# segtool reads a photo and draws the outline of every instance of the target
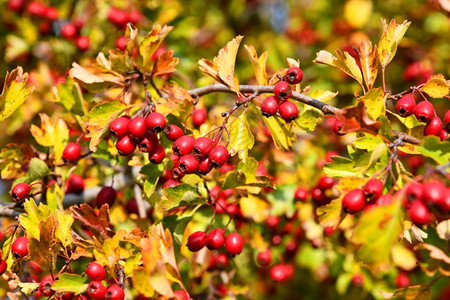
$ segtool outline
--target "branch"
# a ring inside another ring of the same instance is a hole
[[[8,206],[4,205],[0,205],[0,216],[2,217],[17,218],[19,217],[21,213]]]

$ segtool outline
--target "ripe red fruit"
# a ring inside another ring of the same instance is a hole
[[[53,21],[57,20],[59,17],[59,13],[57,8],[55,7],[47,7],[45,14],[45,17],[50,20]]]
[[[166,181],[163,186],[164,190],[166,188],[174,187],[180,184],[180,182],[176,180],[172,179],[170,179]]]
[[[125,37],[123,36],[118,37],[115,41],[115,47],[122,51],[125,51],[127,43],[127,41]]]
[[[294,194],[294,200],[297,201],[301,201],[303,202],[307,200],[308,192],[305,188],[301,187],[300,187],[298,188],[297,188]]]
[[[424,135],[426,136],[431,135],[440,136],[440,134],[442,130],[443,127],[441,119],[438,117],[433,117],[427,124],[425,127],[424,131]]]
[[[139,141],[138,145],[139,149],[139,151],[146,153],[152,153],[156,151],[159,144],[159,140],[157,135],[153,132],[148,130],[145,137]]]
[[[449,134],[446,129],[442,129],[439,135],[441,141],[444,141],[448,139]]]
[[[39,287],[39,291],[45,296],[49,297],[53,295],[54,293],[54,292],[51,287],[54,282],[54,281],[51,276],[52,275],[48,275],[44,277],[40,283]]]
[[[199,162],[195,156],[191,154],[189,154],[181,157],[178,162],[178,167],[181,172],[185,174],[190,174],[194,173],[198,170],[199,164]]]
[[[213,269],[217,268],[220,269],[224,269],[228,266],[229,262],[227,254],[221,253],[220,254],[212,256],[211,259],[210,268]]]
[[[97,281],[93,281],[91,282],[90,282],[87,289],[87,293],[90,298],[94,300],[104,300],[107,290],[106,288],[101,282]]]
[[[7,6],[8,4],[8,8],[16,12],[18,12],[22,10],[25,3],[25,0],[9,0]]]
[[[18,237],[13,243],[11,247],[12,254],[15,258],[20,259],[24,257],[28,254],[28,238],[26,237]]]
[[[301,82],[303,78],[303,74],[302,70],[298,67],[292,67],[288,69],[286,73],[286,79],[289,84],[297,84]]]
[[[27,183],[23,182],[15,185],[12,189],[10,194],[14,201],[21,201],[28,197],[30,193],[31,189],[31,186]]]
[[[165,150],[163,146],[159,144],[157,147],[156,151],[153,153],[149,153],[149,159],[151,163],[156,164],[160,164],[163,160],[165,156]]]
[[[336,135],[340,135],[341,136],[345,134],[341,132],[342,128],[344,125],[344,123],[338,119],[335,119],[334,123],[333,124],[333,131]]]
[[[174,295],[179,298],[176,299],[189,300],[189,296],[186,294],[187,293],[181,290],[177,290],[179,291],[174,291]]]
[[[175,125],[170,125],[165,128],[164,133],[165,133],[167,138],[172,141],[176,141],[178,139],[183,136],[183,131],[179,126]]]
[[[75,43],[79,50],[82,51],[87,51],[89,48],[90,44],[90,40],[88,36],[83,35],[76,37]]]
[[[428,123],[435,114],[434,108],[431,102],[427,101],[422,101],[416,105],[415,112],[414,112],[417,119],[422,122],[427,123]]]
[[[396,105],[396,110],[399,115],[403,117],[407,117],[413,114],[416,106],[416,103],[413,94],[407,94],[403,96],[402,96]]]
[[[267,97],[266,97],[262,104],[261,105],[261,112],[263,116],[268,117],[272,116],[276,114],[279,108],[279,104],[277,99],[272,95]]]
[[[196,157],[200,158],[204,158],[208,156],[213,147],[213,143],[212,140],[206,137],[200,137],[196,139],[195,140],[193,146],[193,153]]]
[[[44,17],[46,12],[46,6],[42,3],[36,1],[34,2],[30,2],[27,7],[27,11],[30,15]]]
[[[207,116],[207,112],[206,109],[202,108],[198,108],[200,109],[196,109],[193,111],[192,120],[194,125],[198,127],[202,125],[206,120]]]
[[[215,250],[220,248],[224,245],[225,241],[225,237],[224,230],[220,228],[216,228],[211,231],[211,232],[207,234],[206,239],[206,245],[209,250]]]
[[[61,294],[59,294],[59,297],[61,298],[56,298],[54,299],[66,300],[70,300],[74,299],[75,294],[70,292],[65,292]],[[86,298],[77,298],[75,299],[83,300]]]
[[[333,178],[325,175],[320,178],[317,185],[321,190],[326,190],[331,188],[334,186],[334,182],[335,183]]]
[[[232,255],[237,255],[241,253],[243,249],[243,240],[240,234],[238,233],[231,233],[227,235],[225,242],[225,247],[226,251]]]
[[[142,15],[139,10],[133,10],[128,12],[128,18],[130,22],[135,24],[139,22],[142,19]]]
[[[109,286],[106,292],[105,299],[110,300],[122,300],[125,298],[125,294],[123,289],[117,285],[111,285],[113,286]]]
[[[257,260],[258,264],[262,266],[262,267],[266,267],[270,265],[272,260],[272,255],[270,251],[269,250],[265,250],[260,252],[259,252],[257,256]]]
[[[294,120],[298,117],[298,113],[299,113],[297,106],[293,102],[289,101],[285,101],[279,105],[279,112],[281,116],[286,122],[290,122]]]
[[[77,194],[83,192],[84,188],[84,181],[82,177],[76,174],[73,174],[67,179],[65,187],[65,192],[66,194],[70,194],[72,193]]]
[[[411,201],[418,200],[422,200],[424,191],[423,186],[421,183],[417,182],[413,182],[409,184],[408,185],[405,192],[407,200],[411,202]]]
[[[431,213],[423,202],[419,200],[416,200],[411,203],[409,210],[409,215],[412,222],[417,225],[424,225],[429,224],[432,220],[432,215]]]
[[[285,281],[288,277],[288,271],[285,266],[285,265],[278,264],[278,265],[273,266],[270,270],[269,274],[272,280],[276,282],[281,282]]]
[[[156,112],[153,112],[149,114],[146,119],[146,124],[148,129],[156,133],[160,132],[161,131],[165,128],[166,124],[166,120],[164,116],[160,113]]]
[[[370,180],[366,183],[366,184],[364,188],[364,194],[368,201],[370,201],[378,199],[382,194],[383,189],[384,185],[381,180],[375,178]]]
[[[130,122],[130,118],[127,116],[122,116],[112,121],[109,127],[111,133],[115,136],[119,138],[120,138],[126,135],[128,131],[128,126]]]
[[[61,36],[65,38],[66,39],[72,39],[76,37],[78,29],[77,28],[74,23],[67,23],[63,25],[61,29]]]
[[[94,261],[92,262],[90,262],[86,269],[86,274],[91,280],[96,281],[100,281],[105,279],[106,277],[106,273],[104,267],[98,263]]]
[[[111,7],[108,13],[108,15],[107,17],[109,21],[115,25],[120,28],[124,28],[129,20],[127,12],[121,9],[115,7]]]
[[[363,285],[364,279],[362,275],[358,273],[356,275],[355,273],[353,277],[352,278],[352,284],[355,286],[359,287]]]
[[[133,153],[136,147],[136,144],[130,136],[126,135],[125,135],[116,142],[116,150],[117,148],[119,154],[123,156],[127,156]]]
[[[65,148],[62,155],[63,159],[67,161],[74,162],[76,161],[80,158],[81,154],[81,149],[80,144],[71,142],[72,143],[68,143]]]
[[[281,101],[285,101],[291,97],[292,93],[292,91],[290,85],[285,81],[281,81],[277,83],[274,88],[274,94],[277,99],[281,102]]]
[[[128,126],[128,135],[133,138],[143,138],[146,134],[147,132],[146,119],[145,119],[141,117],[136,117],[132,119],[131,120]]]
[[[405,288],[409,286],[410,284],[410,280],[408,276],[405,272],[400,272],[397,276],[395,280],[395,283],[398,288]]]
[[[190,154],[193,149],[194,145],[194,141],[195,141],[193,137],[188,135],[184,135],[176,140],[173,145],[172,149],[175,155],[181,156],[185,155]]]
[[[425,183],[424,182],[423,191],[423,199],[426,203],[430,203],[439,208],[439,209],[444,207],[445,205],[445,199],[447,190],[445,185],[442,182],[434,180],[436,181],[432,181]]]
[[[323,205],[328,203],[330,199],[328,198],[323,190],[318,187],[314,187],[311,192],[311,199],[319,205]]]
[[[96,200],[96,205],[97,207],[101,207],[104,204],[108,204],[109,207],[111,207],[114,203],[116,199],[117,195],[116,191],[113,187],[105,186],[107,187],[103,187],[97,195]]]
[[[450,129],[450,110],[447,110],[447,111],[444,117],[444,124],[449,131]]]
[[[217,145],[211,150],[209,154],[209,158],[213,167],[217,167],[215,168],[222,166],[226,161],[228,157],[228,151],[226,147],[222,145]]]
[[[207,175],[213,168],[208,157],[207,158],[201,161],[198,168],[198,172],[203,175]]]
[[[193,233],[188,237],[187,248],[192,252],[196,252],[200,250],[205,246],[206,242],[206,236],[205,232],[201,231],[197,231]]]
[[[355,214],[359,212],[364,209],[366,203],[365,200],[364,191],[361,189],[354,189],[346,194],[343,199],[342,204],[343,209],[348,213],[353,214]]]
[[[0,258],[0,276],[4,274],[7,268],[7,264],[6,261]]]

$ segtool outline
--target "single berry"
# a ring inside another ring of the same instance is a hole
[[[178,297],[177,299],[185,300],[189,300],[190,299],[188,295],[186,294],[187,293],[181,290],[178,290],[173,292],[176,297]]]
[[[90,262],[85,271],[87,276],[92,280],[95,281],[101,281],[105,279],[106,277],[106,273],[104,267],[98,263],[94,261],[92,262]]]
[[[131,23],[135,24],[139,23],[142,18],[142,15],[139,10],[135,10],[135,9],[128,12],[128,18]]]
[[[441,119],[438,117],[432,117],[425,127],[424,131],[424,135],[427,136],[432,135],[436,136],[440,136],[440,134],[442,130],[443,127]]]
[[[449,134],[447,130],[446,129],[442,129],[439,135],[441,141],[444,141],[448,139]]]
[[[181,172],[185,174],[190,174],[194,173],[198,170],[199,164],[199,162],[195,156],[191,154],[187,154],[189,155],[185,155],[180,158],[178,163],[178,167]]]
[[[40,291],[44,296],[49,297],[53,295],[54,293],[54,291],[52,289],[52,285],[54,282],[54,281],[51,276],[52,275],[48,275],[44,277],[40,283],[39,288]]]
[[[146,119],[146,124],[148,129],[156,133],[160,132],[160,131],[164,130],[164,129],[166,125],[166,120],[164,116],[160,113],[156,112],[153,112],[149,114]]]
[[[344,124],[344,123],[338,119],[335,119],[334,123],[333,124],[333,131],[336,135],[340,135],[341,136],[345,134],[341,131]]]
[[[296,201],[300,201],[304,202],[306,201],[308,196],[308,190],[302,187],[298,187],[295,191],[294,196],[294,200]]]
[[[122,300],[125,298],[125,294],[123,289],[120,286],[116,285],[112,285],[108,287],[106,291],[105,299],[110,300]]]
[[[147,132],[146,119],[145,119],[141,117],[136,117],[132,119],[131,120],[128,126],[128,135],[130,135],[130,137],[139,139],[144,137],[145,136]]]
[[[193,137],[188,135],[184,135],[176,140],[173,145],[172,149],[175,155],[181,156],[185,155],[190,154],[193,149],[194,145],[194,141],[195,141]]]
[[[48,7],[47,8],[45,13],[45,17],[50,20],[52,21],[56,21],[59,17],[59,12],[57,8],[55,7],[50,7],[52,6]]]
[[[83,177],[80,176],[76,174],[73,174],[67,179],[65,187],[65,193],[68,194],[78,194],[84,191],[84,182]]]
[[[160,164],[163,160],[165,156],[165,150],[163,146],[159,144],[157,147],[156,151],[153,153],[149,153],[149,159],[151,163],[156,164]]]
[[[167,138],[172,141],[176,141],[178,139],[183,136],[183,131],[179,126],[175,125],[169,125],[165,128],[164,132]]]
[[[224,245],[225,241],[225,237],[224,230],[219,228],[215,228],[211,232],[207,234],[206,239],[206,247],[210,250],[216,250],[220,248]]]
[[[103,187],[97,195],[96,200],[96,205],[97,207],[101,207],[104,204],[108,204],[109,207],[111,207],[114,203],[116,199],[117,195],[116,191],[113,187],[105,186],[107,187]]]
[[[194,125],[198,127],[202,125],[206,120],[207,116],[207,112],[206,109],[202,108],[198,108],[200,109],[196,109],[193,111],[192,120]]]
[[[395,285],[396,283],[397,288],[405,288],[409,286],[410,284],[410,280],[408,276],[405,272],[400,272],[397,276],[395,280]]]
[[[217,145],[210,151],[209,156],[209,160],[210,160],[213,167],[219,167],[223,165],[226,161],[228,157],[228,151],[226,147],[222,145]]]
[[[87,51],[89,48],[90,44],[90,40],[88,36],[83,35],[76,37],[75,43],[79,50],[82,51]]]
[[[405,192],[407,200],[411,202],[415,200],[422,200],[424,191],[423,186],[421,183],[417,182],[413,182],[409,184],[408,185]]]
[[[343,209],[348,213],[353,214],[355,214],[359,212],[364,209],[366,203],[365,200],[364,191],[361,189],[354,189],[346,194],[343,199],[342,204]]]
[[[270,251],[269,250],[265,250],[260,252],[259,252],[257,256],[257,260],[258,264],[262,266],[262,267],[266,267],[270,265],[272,261],[272,255]]]
[[[415,110],[416,104],[413,94],[407,94],[403,96],[398,101],[396,105],[396,110],[399,115],[403,117],[407,117],[413,114]]]
[[[88,286],[87,291],[88,296],[92,299],[95,300],[104,300],[107,290],[105,286],[99,281],[91,281]]]
[[[127,156],[133,153],[136,147],[136,144],[130,136],[126,135],[125,135],[116,142],[116,148],[119,154],[123,156]]]
[[[18,237],[13,243],[11,247],[12,254],[15,258],[20,259],[28,255],[28,238],[26,237]]]
[[[118,37],[115,41],[115,47],[122,51],[125,51],[127,43],[127,41],[125,37],[123,36]]]
[[[278,265],[276,265],[271,268],[269,274],[272,280],[276,282],[281,282],[285,281],[288,277],[287,270],[285,266],[280,264]]]
[[[170,179],[166,181],[163,186],[164,190],[166,188],[168,188],[174,187],[180,184],[180,182],[176,180],[172,179]]]
[[[110,7],[110,9],[107,16],[108,20],[115,25],[120,28],[124,28],[129,20],[127,12],[121,9],[114,7]]]
[[[81,148],[79,144],[78,143],[74,143],[70,142],[72,143],[68,143],[65,148],[62,155],[63,159],[67,161],[74,162],[78,160],[80,158],[81,154]]]
[[[364,194],[367,200],[369,201],[376,200],[382,195],[382,190],[383,192],[384,185],[381,180],[374,178],[367,182],[364,188]]]
[[[425,204],[421,201],[420,200],[416,200],[411,203],[411,204],[409,208],[409,216],[412,222],[417,225],[424,225],[429,224],[432,220],[432,215]]]
[[[285,81],[281,81],[277,83],[274,88],[274,94],[275,96],[280,102],[285,101],[291,97],[292,91],[290,85]]]
[[[9,0],[7,4],[9,9],[15,11],[15,12],[19,12],[23,9],[25,2],[25,0]]]
[[[56,298],[54,299],[63,300],[70,300],[74,299],[75,294],[70,292],[64,292],[60,294],[59,295],[60,298]],[[83,300],[85,299],[75,298],[79,300]]]
[[[15,185],[12,189],[10,194],[14,201],[21,201],[28,197],[30,193],[31,189],[31,186],[27,183],[23,182]]]
[[[354,276],[352,278],[352,284],[357,287],[361,287],[362,286],[364,282],[364,278],[361,274],[357,273],[358,274],[354,274]]]
[[[139,149],[139,151],[146,153],[152,153],[156,151],[158,147],[159,143],[159,140],[157,135],[153,132],[149,130],[148,130],[145,137],[139,141],[138,145]]]
[[[331,188],[334,186],[335,182],[333,178],[325,175],[325,176],[320,177],[319,181],[318,182],[317,187],[323,190],[326,190]]]
[[[115,136],[119,138],[120,138],[126,135],[128,131],[128,126],[130,122],[130,118],[127,116],[122,116],[112,121],[109,127],[111,133]]]
[[[288,69],[286,73],[286,79],[289,84],[297,84],[301,82],[303,78],[303,74],[302,70],[298,67],[292,67]]]
[[[212,140],[206,137],[198,137],[200,138],[195,139],[193,147],[193,154],[200,159],[207,157],[212,149],[213,148],[213,144]]]
[[[299,113],[297,106],[293,102],[289,101],[284,101],[284,102],[280,104],[279,109],[280,116],[287,122],[290,122],[294,120],[298,117],[298,113]]]
[[[273,215],[269,215],[265,222],[265,223],[269,230],[275,231],[278,227],[280,223],[280,217],[278,216]]]
[[[0,258],[0,276],[4,274],[7,269],[7,265],[6,261]]]
[[[201,231],[197,231],[193,233],[188,237],[187,248],[192,252],[196,252],[200,250],[205,246],[206,242],[206,236],[205,232]]]
[[[46,12],[46,7],[43,3],[35,1],[33,1],[28,4],[26,9],[29,14],[33,16],[35,16],[44,17]]]
[[[424,183],[423,190],[423,199],[426,203],[430,203],[437,207],[437,208],[441,208],[445,206],[445,199],[447,190],[445,185],[442,182],[434,180],[426,183]]]
[[[279,104],[277,99],[273,96],[272,95],[267,97],[266,97],[262,104],[261,105],[261,112],[263,116],[268,117],[272,116],[276,114],[279,108]]]
[[[447,111],[444,117],[444,123],[447,129],[450,130],[450,109],[448,110]]]
[[[240,234],[238,233],[232,233],[228,234],[225,240],[225,247],[226,251],[232,255],[237,255],[241,253],[243,249],[243,240]]]
[[[431,102],[427,101],[422,101],[416,105],[415,112],[414,112],[417,119],[422,122],[427,123],[428,123],[435,114],[435,111],[433,106]]]
[[[211,165],[210,161],[208,157],[207,158],[203,160],[199,163],[198,172],[202,175],[207,175],[213,168],[212,163]]]
[[[326,195],[324,191],[318,187],[314,187],[311,191],[311,196],[312,200],[318,204],[319,206],[322,205],[326,204],[329,202],[329,198]]]
[[[61,36],[65,38],[66,39],[72,39],[76,37],[78,30],[74,23],[67,23],[63,25],[61,29]]]

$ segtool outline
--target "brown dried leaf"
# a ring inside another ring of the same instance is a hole
[[[107,205],[103,205],[99,210],[97,214],[93,208],[87,204],[82,204],[79,206],[72,206],[70,209],[72,216],[88,229],[101,243],[109,238],[109,233],[111,232],[109,216],[109,209]]]
[[[377,46],[372,47],[371,41],[363,40],[360,45],[360,59],[362,72],[367,86],[369,91],[371,90],[375,81],[377,77],[378,67],[378,63],[376,55],[377,51]]]
[[[174,50],[170,50],[166,52],[165,52],[157,58],[153,67],[152,76],[152,77],[157,76],[168,74],[170,74],[176,71],[176,66],[177,66],[179,62],[179,58],[174,58],[173,55]]]
[[[421,285],[411,286],[404,288],[398,289],[391,293],[379,290],[382,295],[385,299],[390,299],[394,297],[397,298],[402,298],[408,300],[427,300],[431,299],[431,285],[427,284],[428,285]]]
[[[344,108],[341,113],[337,113],[336,117],[344,123],[344,125],[341,130],[342,133],[355,132],[367,132],[373,134],[377,134],[378,130],[381,126],[381,122],[377,121],[371,121],[366,112],[367,109],[363,101],[359,101],[357,106]]]
[[[429,255],[430,257],[431,258],[445,262],[446,264],[450,264],[450,257],[446,255],[446,254],[444,251],[437,247],[433,245],[424,243],[420,243],[422,244],[419,244],[414,248],[415,250],[420,249],[422,249],[430,251]]]

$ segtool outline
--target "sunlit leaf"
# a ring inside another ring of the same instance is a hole
[[[40,235],[39,226],[40,222],[46,220],[51,214],[50,210],[49,210],[48,206],[41,204],[37,207],[35,201],[31,200],[25,200],[24,206],[26,214],[21,214],[19,218],[19,222],[22,227],[26,230],[28,236],[33,237],[40,240]]]
[[[370,119],[367,114],[367,107],[363,100],[359,100],[357,106],[344,108],[341,113],[337,113],[336,117],[344,123],[344,124],[341,130],[342,133],[355,132],[366,132],[376,134],[381,126],[381,122],[375,121]]]
[[[380,290],[380,292],[385,299],[389,299],[394,298],[396,299],[401,298],[407,300],[430,300],[431,298],[431,285],[427,284],[425,285],[421,285],[411,286],[404,288],[398,289],[391,293],[387,292],[384,292]]]
[[[29,296],[34,295],[39,289],[39,287],[40,283],[24,282],[19,282],[18,285],[20,288],[20,290],[24,295]]]
[[[340,70],[356,80],[362,87],[363,81],[361,71],[358,66],[355,59],[346,51],[336,50],[337,57],[334,56],[329,52],[325,50],[322,50],[317,53],[317,57],[314,61],[315,63],[319,63],[331,66],[336,68]]]
[[[240,198],[239,202],[242,213],[244,217],[251,219],[255,222],[259,223],[266,219],[268,212],[270,208],[269,203],[268,203],[257,196],[256,195],[248,194],[247,197]]]
[[[235,119],[231,122],[229,131],[230,133],[230,141],[227,147],[230,155],[234,156],[237,152],[242,160],[246,160],[248,156],[248,150],[252,149],[255,141],[250,129],[249,125],[244,112],[239,117]]]
[[[340,222],[342,218],[342,198],[344,197],[340,197],[340,198],[333,200],[328,204],[320,207],[317,210],[317,214],[319,218],[319,222],[325,227],[331,226],[330,227],[336,228]]]
[[[249,45],[244,45],[244,47],[249,57],[252,64],[255,76],[258,84],[263,85],[267,85],[268,81],[268,77],[266,69],[266,64],[268,55],[267,51],[262,53],[258,58],[258,56],[255,49],[253,45],[247,46]]]
[[[177,207],[181,205],[194,205],[202,203],[206,203],[206,199],[200,196],[196,188],[188,184],[181,184],[174,187],[163,189],[163,193],[164,197],[159,201],[157,202],[156,207],[156,211],[166,211]]]
[[[51,215],[46,219],[39,222],[39,226],[37,228],[40,232],[38,240],[34,237],[30,237],[28,247],[29,251],[29,255],[30,259],[39,265],[43,271],[53,271],[56,267],[56,260],[58,252],[58,248],[55,237],[55,230],[57,223],[55,216]]]
[[[397,24],[393,18],[388,26],[385,19],[380,19],[384,29],[383,34],[378,44],[378,58],[383,69],[388,65],[395,55],[399,44],[409,26],[412,22],[404,21],[401,25]]]
[[[431,97],[436,98],[442,98],[449,95],[450,91],[450,82],[446,80],[444,76],[441,74],[437,74],[439,75],[434,75],[428,79],[428,80],[422,88],[422,90],[426,93]]]
[[[441,222],[436,226],[436,230],[440,238],[446,240],[450,240],[450,220],[446,220]]]
[[[170,32],[174,28],[171,26],[165,26],[167,25],[162,26],[159,24],[155,24],[152,29],[144,38],[141,42],[139,46],[139,51],[143,58],[143,62],[141,68],[143,69],[140,71],[147,73],[151,73],[153,64],[152,57],[155,52],[161,44],[165,38]],[[133,49],[128,49],[131,51],[128,53],[132,53]]]
[[[29,144],[15,145],[17,144],[8,144],[0,151],[0,170],[2,179],[12,179],[20,177],[26,174],[23,168],[23,164],[28,164],[31,158],[35,156],[34,152]]]
[[[164,168],[165,167],[161,164],[155,164],[149,163],[141,168],[140,173],[147,176],[145,179],[144,184],[144,193],[147,198],[150,198],[151,196],[154,192],[160,176],[162,175]]]
[[[229,173],[226,178],[222,186],[223,190],[232,188],[236,188],[248,186],[263,187],[274,187],[271,179],[267,177],[263,176],[256,176],[257,162],[254,158],[250,157],[245,161],[241,161],[236,167],[233,172]]]
[[[423,155],[432,159],[438,163],[442,165],[447,164],[450,160],[450,141],[441,142],[438,137],[432,136],[428,136],[423,139],[421,143],[417,148]]]
[[[65,247],[69,246],[72,242],[73,241],[71,233],[71,227],[74,221],[74,220],[70,214],[66,214],[62,212],[59,210],[56,211],[57,225],[55,231],[55,236],[62,244]]]
[[[378,63],[376,53],[377,55],[377,46],[372,46],[371,41],[363,40],[360,45],[360,52],[361,58],[360,56],[361,67],[364,79],[369,90],[371,90],[375,81],[377,77],[378,69]]]
[[[364,101],[365,104],[367,108],[367,113],[369,117],[373,120],[377,120],[380,115],[385,114],[385,102],[387,97],[384,93],[382,89],[383,88],[376,88],[371,90],[366,94],[358,99],[358,101]]]
[[[401,244],[394,244],[392,248],[392,256],[393,264],[398,267],[404,270],[410,271],[416,267],[417,265],[417,260],[415,256],[414,252],[413,252]]]
[[[170,51],[165,52],[158,57],[154,64],[152,72],[152,76],[158,76],[168,74],[170,74],[176,71],[176,66],[177,66],[179,62],[179,58],[174,58],[173,55],[173,50],[168,50]]]
[[[263,119],[270,132],[276,147],[280,149],[289,150],[291,149],[293,144],[296,140],[296,137],[294,133],[282,119],[276,116],[272,116],[274,117],[266,118],[264,117]]]
[[[97,215],[96,211],[92,207],[87,204],[82,204],[79,206],[74,206],[70,207],[71,215],[72,213],[73,218],[77,220],[82,224],[101,242],[109,238],[110,226],[108,205],[103,205],[99,210]]]
[[[56,102],[60,102],[66,110],[71,112],[77,115],[82,116],[86,114],[86,104],[80,87],[78,83],[69,78],[66,78],[66,81],[52,88],[52,92],[55,98]]]
[[[70,292],[80,294],[84,293],[87,289],[88,285],[88,277],[76,274],[62,273],[64,274],[59,275],[57,279],[52,285],[52,290],[59,292]]]
[[[94,93],[99,92],[114,86],[124,86],[124,79],[121,75],[115,74],[111,72],[107,73],[103,70],[99,68],[85,66],[84,68],[78,64],[74,62],[70,71],[70,75],[85,88]]]

